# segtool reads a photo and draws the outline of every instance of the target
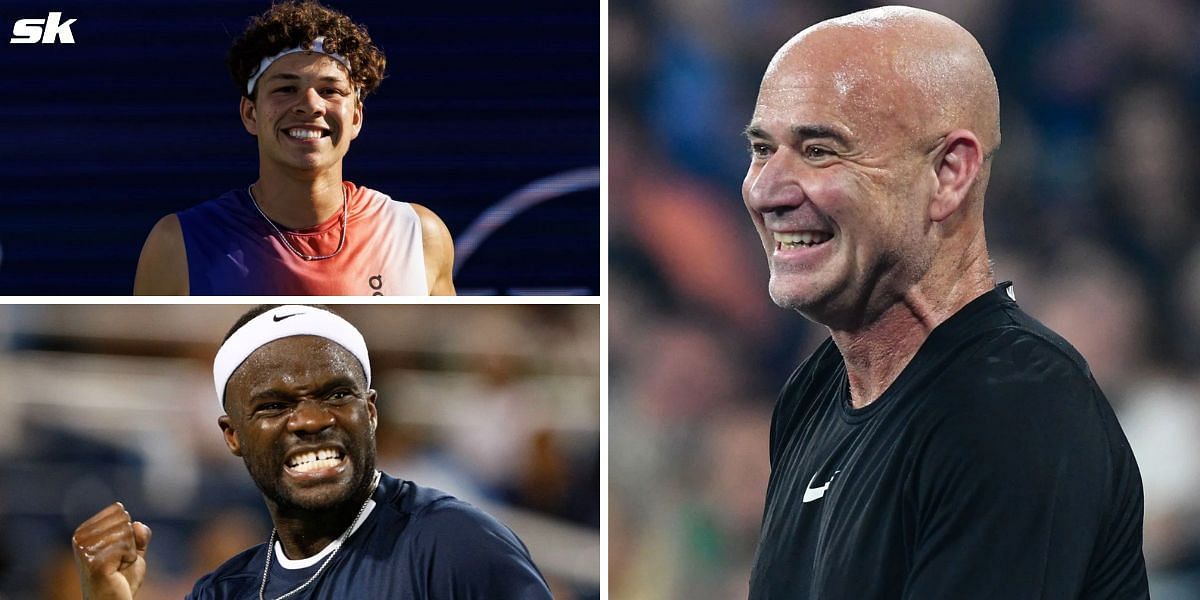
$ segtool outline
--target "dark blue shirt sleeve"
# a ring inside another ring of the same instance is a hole
[[[432,504],[415,517],[410,527],[414,528],[414,549],[412,556],[414,573],[420,573],[425,597],[431,600],[551,600],[552,596],[544,579],[534,564],[525,546],[510,529],[492,517],[468,504],[454,499],[447,499]]]

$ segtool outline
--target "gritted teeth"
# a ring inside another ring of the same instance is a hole
[[[832,234],[821,231],[803,231],[801,232],[773,232],[773,236],[778,248],[793,248],[798,246],[811,247],[825,242],[832,238]]]
[[[342,457],[342,453],[333,449],[321,449],[316,451],[311,451],[299,454],[288,460],[287,465],[295,470],[305,471],[334,466]]]

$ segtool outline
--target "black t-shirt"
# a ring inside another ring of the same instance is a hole
[[[510,529],[477,508],[436,489],[422,487],[383,474],[372,498],[376,503],[367,519],[351,536],[316,580],[292,599],[392,599],[415,600],[445,599],[550,600],[551,596],[544,579],[532,562],[525,546]],[[188,599],[211,600],[258,598],[267,551],[265,542],[236,556],[197,582]],[[320,566],[321,561],[306,568],[289,570],[273,559],[266,596],[273,599],[305,583]]]
[[[897,379],[876,401],[860,409],[852,409],[844,361],[829,339],[791,377],[781,392],[772,422],[770,448],[772,470],[750,588],[750,600],[810,599],[1054,599],[1129,599],[1149,597],[1142,545],[1143,498],[1139,472],[1126,438],[1082,357],[1063,339],[1020,310],[1007,283],[978,298],[935,329]]]

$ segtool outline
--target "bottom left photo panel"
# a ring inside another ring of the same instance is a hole
[[[143,598],[405,598],[410,597],[599,599],[601,594],[600,313],[598,305],[173,305],[0,305],[0,598],[78,599],[90,594]]]

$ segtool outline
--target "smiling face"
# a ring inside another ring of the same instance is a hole
[[[983,51],[969,32],[939,14],[903,7],[883,7],[820,23],[798,34],[778,51],[766,70],[747,135],[752,157],[742,188],[743,199],[760,236],[770,267],[770,293],[775,302],[836,330],[853,331],[866,326],[921,285],[962,276],[960,265],[987,258],[982,239],[983,198],[988,172],[982,161],[999,145],[999,108],[995,80]]]
[[[928,156],[939,140],[921,130],[919,116],[910,108],[919,98],[906,86],[894,84],[875,64],[834,50],[843,40],[825,39],[819,44],[799,44],[783,49],[767,68],[748,133],[752,159],[742,188],[743,196],[766,252],[770,269],[770,294],[778,305],[797,310],[816,321],[833,326],[852,320],[896,289],[914,280],[930,266],[931,250],[925,239],[929,225],[923,201],[928,198],[937,184]]]
[[[363,121],[362,108],[345,69],[341,64],[326,55],[303,52],[287,55],[274,62],[256,83],[255,100],[243,97],[241,101],[241,117],[246,130],[258,138],[260,161],[263,168],[282,168],[307,172],[319,171],[339,166],[353,139],[357,137]]]
[[[274,341],[253,352],[233,374],[226,387],[226,414],[219,422],[231,453],[242,457],[253,480],[266,497],[277,506],[326,511],[354,499],[371,482],[375,467],[375,431],[377,420],[374,391],[367,389],[361,365],[351,353],[328,339],[312,336],[295,336]]]

